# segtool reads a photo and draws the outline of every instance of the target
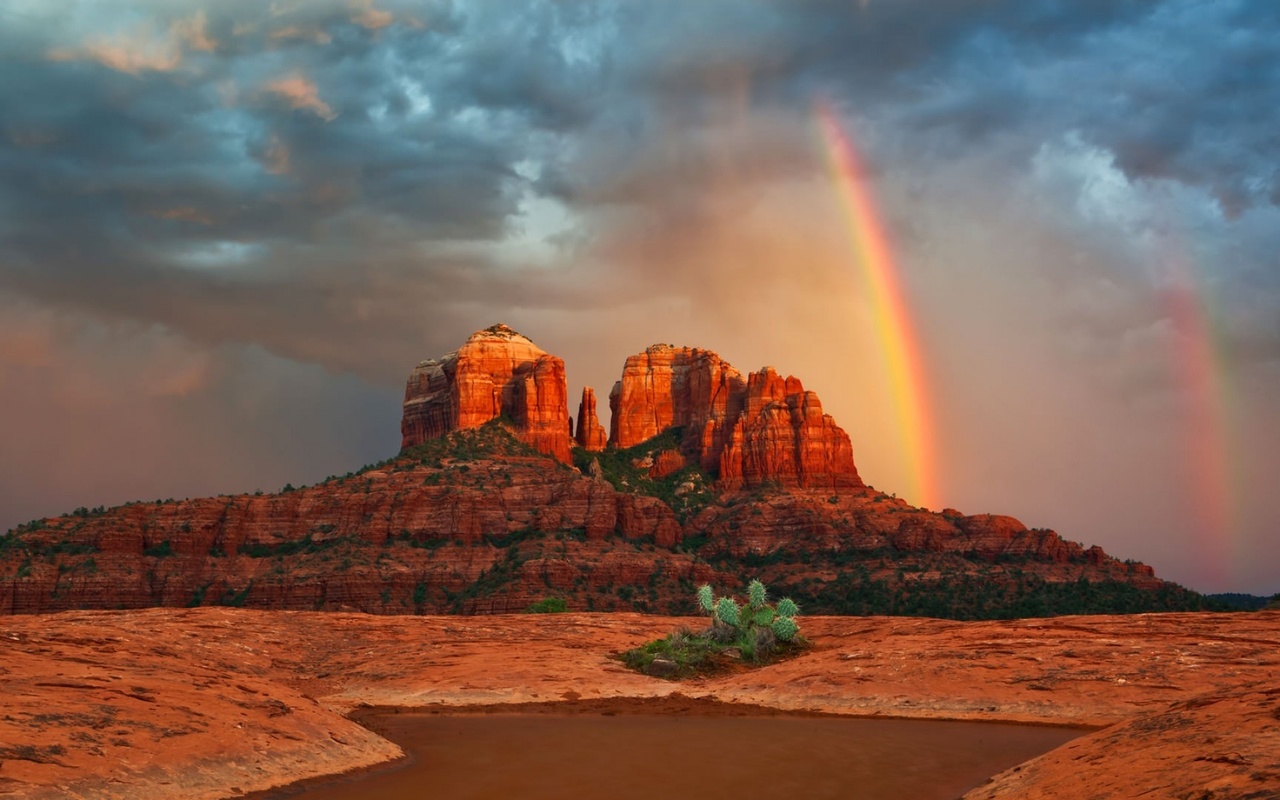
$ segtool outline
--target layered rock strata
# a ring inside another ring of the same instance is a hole
[[[502,415],[509,419],[518,436],[533,447],[566,463],[570,461],[571,440],[564,361],[541,350],[532,341],[501,323],[473,334],[458,350],[437,360],[422,361],[411,373],[406,386],[402,424],[402,450],[455,431],[476,428]]]
[[[650,585],[664,601],[680,594],[679,580],[707,580],[712,571],[676,549],[683,533],[672,510],[656,498],[622,493],[538,455],[514,455],[509,449],[520,446],[492,425],[477,431],[458,433],[421,459],[403,456],[387,464],[313,486],[267,495],[239,495],[128,505],[103,511],[45,520],[36,529],[0,538],[0,614],[42,613],[75,608],[127,608],[213,604],[279,609],[355,610],[391,614],[460,611],[468,614],[519,611],[546,595],[579,596],[595,610],[631,609],[633,604],[615,594],[619,586]]]
[[[1151,593],[1171,589],[1145,564],[1117,560],[1096,547],[1087,549],[1048,530],[1031,530],[1009,516],[935,514],[870,490],[845,495],[775,492],[756,500],[711,503],[681,523],[670,507],[655,497],[626,493],[538,456],[492,455],[407,458],[319,485],[271,495],[244,495],[149,503],[38,521],[40,527],[0,539],[0,615],[56,612],[71,609],[223,604],[275,609],[357,610],[383,614],[520,611],[543,596],[556,595],[578,610],[691,608],[686,582],[730,585],[751,573],[812,609],[837,609],[826,587],[848,586],[855,564],[868,570],[863,582],[928,595],[931,585],[969,581],[1016,590],[1022,575],[1053,584],[1114,581]],[[484,449],[489,428],[455,436],[457,453]],[[648,468],[662,476],[678,453],[662,450]],[[687,539],[699,543],[697,556],[678,549]]]

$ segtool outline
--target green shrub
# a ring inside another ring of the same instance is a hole
[[[565,599],[558,597],[546,597],[532,604],[526,609],[526,613],[562,613],[567,611],[567,605]]]
[[[160,544],[144,549],[144,556],[158,558],[170,557],[173,554],[171,544],[169,540],[163,540]]]
[[[238,592],[229,587],[225,591],[220,604],[232,607],[243,607],[248,599],[254,583],[251,579],[248,584]]]

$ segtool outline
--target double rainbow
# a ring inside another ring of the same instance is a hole
[[[901,287],[889,240],[877,213],[858,153],[833,112],[826,104],[818,103],[815,114],[832,174],[848,219],[848,229],[856,259],[873,310],[875,327],[889,381],[897,427],[907,468],[908,485],[905,489],[908,500],[924,507],[933,507],[937,499],[934,477],[935,455],[926,398],[923,362]]]

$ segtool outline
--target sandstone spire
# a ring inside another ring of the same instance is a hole
[[[589,387],[584,387],[578,411],[578,424],[576,436],[576,441],[580,446],[589,451],[599,451],[605,448],[607,441],[606,434],[598,419],[596,411],[596,400],[593,389]]]

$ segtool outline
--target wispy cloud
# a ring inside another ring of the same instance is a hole
[[[166,208],[149,212],[151,216],[160,219],[195,223],[203,225],[212,225],[214,221],[213,217],[208,214],[190,206]]]
[[[143,24],[132,30],[115,36],[95,37],[78,46],[52,48],[46,55],[52,61],[71,61],[86,60],[95,61],[111,69],[137,76],[145,71],[170,72],[179,68],[183,63],[185,50],[209,53],[215,50],[217,43],[208,33],[205,13],[200,9],[192,17],[175,20],[164,30],[158,33],[151,24]]]
[[[372,0],[353,0],[352,5],[354,12],[351,21],[368,29],[377,30],[391,25],[394,21],[394,15],[388,11],[374,8]]]
[[[193,17],[176,21],[172,24],[171,33],[182,41],[192,50],[204,52],[213,52],[217,46],[217,42],[207,33],[207,22],[205,13],[203,9],[197,11]]]
[[[159,41],[144,39],[119,39],[112,41],[94,41],[77,48],[56,48],[48,52],[49,60],[62,62],[88,60],[95,61],[111,69],[133,75],[137,75],[145,71],[169,72],[179,67],[182,62],[182,53],[176,43],[170,40]]]
[[[290,171],[291,155],[289,147],[275,135],[271,135],[268,140],[262,156],[263,165],[267,172],[274,175],[281,175],[286,174]]]
[[[308,41],[320,45],[326,45],[332,43],[332,37],[328,32],[316,27],[307,27],[295,25],[290,25],[273,31],[269,37],[274,41]]]
[[[293,109],[310,111],[326,121],[332,121],[337,115],[326,102],[319,97],[318,89],[314,82],[299,73],[270,82],[266,87],[268,91],[286,100]]]

